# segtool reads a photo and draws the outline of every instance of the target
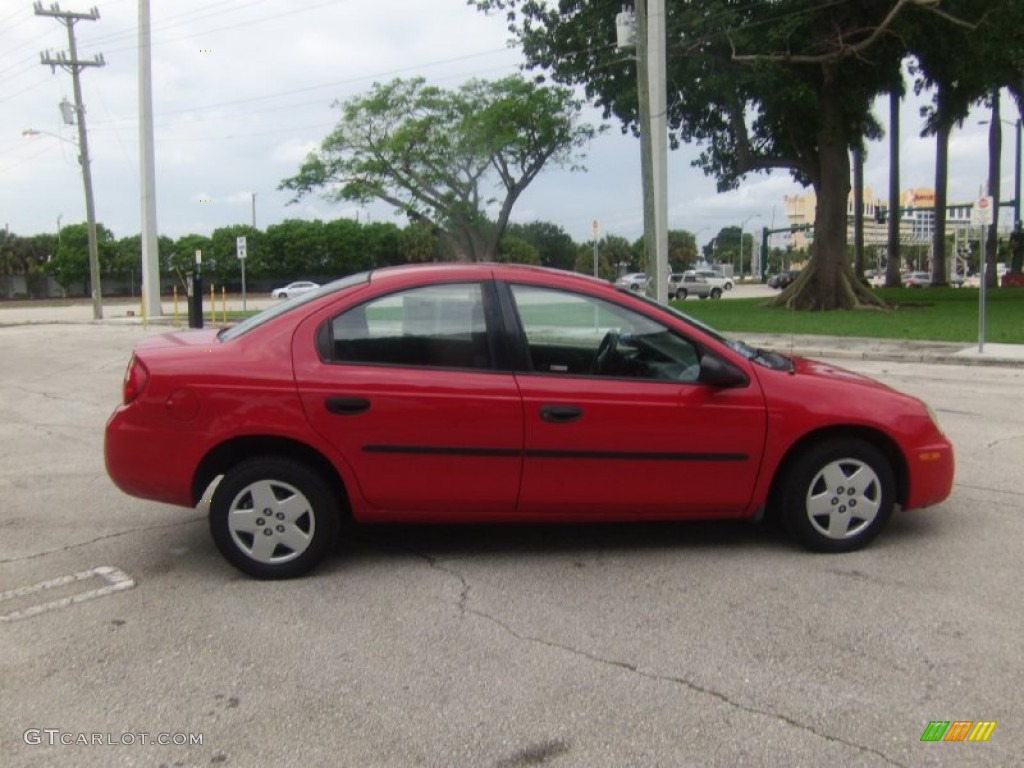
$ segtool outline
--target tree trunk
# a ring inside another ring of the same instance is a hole
[[[900,211],[900,112],[901,94],[894,89],[890,94],[890,114],[889,127],[890,169],[888,195],[887,262],[885,283],[887,287],[899,287],[901,282],[900,223],[901,218]]]
[[[947,281],[945,275],[945,231],[948,179],[948,146],[952,126],[942,119],[940,106],[940,121],[936,133],[935,191],[934,196],[934,213],[933,217],[931,279],[932,285],[945,285]]]
[[[826,71],[826,81],[822,91],[821,120],[818,136],[819,166],[813,182],[816,198],[815,223],[809,263],[797,279],[769,304],[799,310],[820,310],[852,309],[860,306],[885,306],[882,302],[856,278],[846,258],[847,228],[847,210],[850,188],[850,138],[843,120],[843,87],[836,80],[833,72]]]
[[[988,148],[989,153],[988,162],[988,194],[993,197],[992,224],[988,229],[986,247],[986,282],[988,287],[996,287],[998,279],[996,265],[998,258],[998,220],[1000,203],[1002,131],[1001,127],[999,90],[995,89],[992,94],[992,105],[989,125]]]

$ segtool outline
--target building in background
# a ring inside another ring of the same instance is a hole
[[[929,187],[906,188],[901,194],[899,217],[900,242],[907,247],[903,255],[907,268],[927,270],[931,260],[931,250],[935,219],[935,193]],[[888,203],[875,197],[870,187],[864,187],[863,229],[867,264],[881,268],[884,264],[888,233]],[[805,251],[813,241],[816,199],[812,191],[804,194],[788,195],[784,198],[787,223],[795,229],[790,235],[789,245],[793,251]],[[953,235],[957,244],[978,238],[979,234],[976,227],[971,231],[970,225],[971,201],[947,205],[946,232]],[[855,217],[853,195],[851,190],[847,208],[847,241],[852,244]],[[805,226],[812,227],[807,230],[798,229]]]

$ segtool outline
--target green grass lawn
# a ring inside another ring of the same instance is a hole
[[[672,302],[675,307],[724,332],[805,334],[966,342],[978,340],[979,290],[970,288],[942,288],[890,289],[882,288],[876,293],[896,308],[888,311],[866,310],[823,312],[798,312],[765,306],[770,299],[688,300]],[[1024,343],[1024,290],[1015,288],[989,289],[986,293],[986,342]]]

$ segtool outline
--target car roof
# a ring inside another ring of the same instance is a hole
[[[532,277],[547,280],[552,278],[564,284],[578,283],[582,286],[594,287],[596,285],[611,289],[609,281],[580,273],[539,266],[490,262],[443,262],[441,263],[409,264],[378,268],[369,273],[370,283],[384,281],[400,283],[409,280],[421,280],[425,277],[433,276],[440,280],[477,280],[493,278],[511,280],[528,280]]]

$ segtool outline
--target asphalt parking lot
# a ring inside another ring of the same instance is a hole
[[[886,533],[867,551],[839,556],[808,555],[774,532],[746,524],[358,529],[313,577],[281,583],[260,583],[241,576],[220,558],[209,539],[204,512],[163,506],[123,496],[102,468],[102,427],[115,404],[131,345],[151,327],[73,323],[0,327],[0,667],[5,702],[0,717],[0,763],[12,766],[574,766],[1013,765],[1024,755],[1024,719],[1020,553],[1024,547],[1019,481],[1024,463],[1024,370],[870,360],[841,363],[926,398],[958,449],[954,496],[935,508],[895,516]],[[921,742],[929,722],[996,721],[986,743]]]

